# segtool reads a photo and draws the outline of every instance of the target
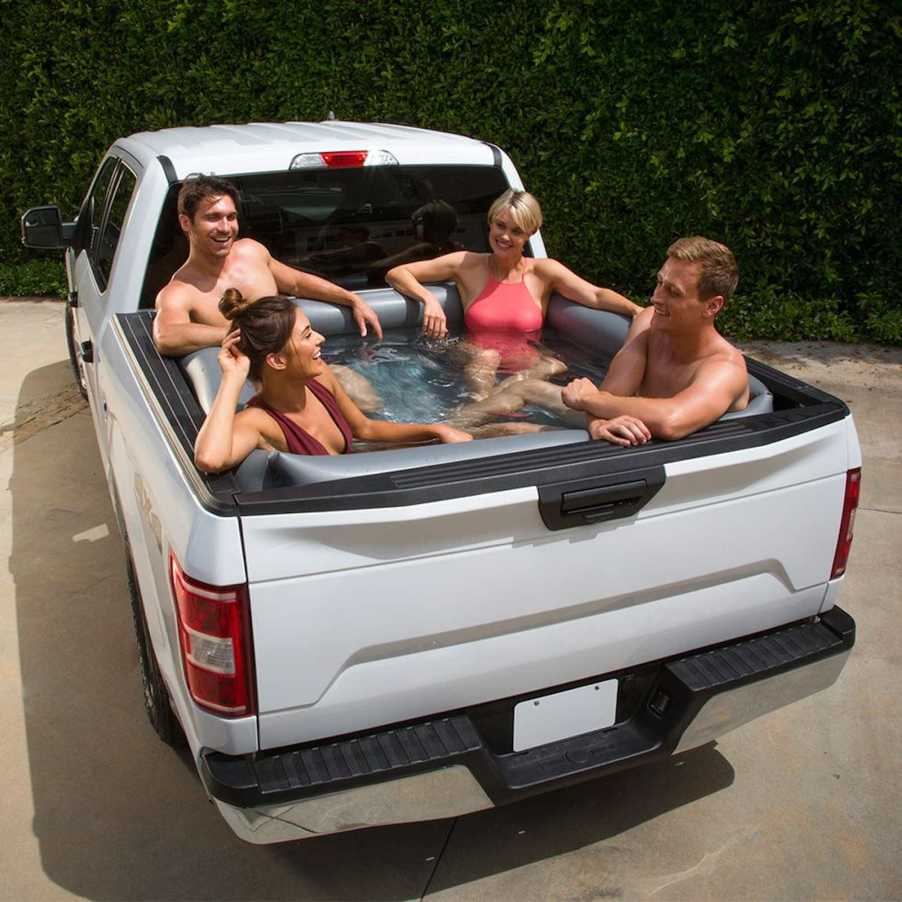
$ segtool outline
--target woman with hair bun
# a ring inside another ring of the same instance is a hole
[[[218,307],[235,328],[224,338],[218,359],[222,372],[220,387],[195,443],[195,464],[204,472],[218,472],[239,464],[256,448],[303,454],[340,454],[350,452],[352,438],[380,442],[410,443],[431,441],[457,442],[470,440],[471,435],[444,424],[402,424],[368,419],[348,396],[319,353],[324,337],[313,330],[307,316],[289,297],[271,296],[248,302],[236,289],[227,289]],[[235,413],[240,392],[248,376],[262,387],[243,411]]]

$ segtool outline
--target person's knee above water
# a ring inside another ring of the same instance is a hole
[[[313,330],[305,314],[289,297],[273,296],[247,302],[237,290],[228,290],[220,301],[220,311],[234,328],[223,340],[219,360],[223,378],[195,445],[195,462],[202,471],[217,472],[237,465],[256,448],[307,454],[340,454],[349,452],[352,438],[378,442],[414,443],[431,441],[454,442],[470,440],[469,434],[443,424],[403,424],[368,419],[353,402],[319,354],[324,338]],[[260,384],[262,388],[243,411],[236,413],[239,395],[248,376]]]
[[[646,443],[651,438],[678,439],[708,425],[727,412],[745,409],[749,400],[748,376],[743,355],[717,332],[715,319],[736,290],[740,276],[733,253],[723,244],[698,236],[679,239],[669,247],[666,259],[658,273],[651,306],[636,319],[625,344],[613,360],[599,389],[586,379],[576,379],[563,389],[562,400],[569,408],[586,413],[591,436],[624,446]]]
[[[386,275],[388,283],[401,293],[424,304],[423,329],[428,336],[440,337],[447,334],[447,321],[443,310],[423,283],[453,281],[457,286],[464,312],[464,322],[478,350],[495,351],[501,364],[507,361],[518,364],[507,368],[527,370],[534,364],[540,364],[542,355],[535,353],[533,342],[539,338],[551,295],[555,292],[590,308],[609,310],[633,317],[642,309],[614,291],[596,286],[579,277],[557,260],[524,257],[526,244],[542,225],[542,213],[537,201],[530,193],[510,189],[496,199],[488,212],[490,253],[460,251],[435,258],[394,267]],[[495,382],[491,355],[475,362],[483,371],[481,376],[487,387]]]

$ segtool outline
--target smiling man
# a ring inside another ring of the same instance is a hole
[[[651,438],[674,439],[683,437],[717,420],[725,412],[744,409],[749,401],[748,375],[742,354],[717,332],[714,319],[735,291],[739,277],[734,255],[726,246],[702,237],[682,238],[672,244],[658,275],[651,306],[637,316],[623,347],[615,357],[599,389],[585,378],[572,381],[562,391],[562,401],[571,409],[586,413],[591,437],[624,446],[643,444]]]
[[[262,244],[251,239],[238,239],[237,190],[229,181],[211,176],[200,176],[186,180],[178,195],[179,223],[189,242],[189,257],[156,297],[156,315],[153,328],[154,341],[161,354],[181,356],[204,347],[219,345],[228,333],[228,325],[218,308],[218,302],[228,287],[239,290],[244,297],[254,298],[282,294],[318,299],[349,307],[362,335],[366,335],[368,325],[381,339],[382,333],[378,317],[362,298],[324,279],[295,269],[274,259]]]

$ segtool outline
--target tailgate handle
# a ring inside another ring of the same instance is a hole
[[[616,485],[562,493],[561,498],[561,511],[563,515],[573,514],[582,517],[587,521],[596,521],[610,518],[618,515],[618,509],[622,509],[625,505],[638,509],[637,504],[641,502],[647,487],[644,479]]]
[[[582,480],[538,487],[540,514],[547,528],[553,530],[563,529],[629,517],[635,514],[654,496],[664,483],[664,472],[662,467],[643,470],[642,478],[636,478],[636,473],[629,474],[630,478],[619,480],[615,477],[606,479]]]

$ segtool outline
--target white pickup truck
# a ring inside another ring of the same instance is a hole
[[[833,684],[854,644],[854,621],[836,605],[850,544],[862,462],[855,427],[843,401],[749,359],[756,397],[745,416],[731,415],[687,438],[626,449],[590,440],[582,429],[324,458],[256,451],[236,471],[210,476],[196,470],[191,449],[217,380],[214,350],[180,361],[159,357],[150,339],[155,295],[187,255],[174,206],[180,181],[198,171],[228,177],[239,187],[241,232],[263,241],[275,256],[362,292],[388,330],[416,324],[422,308],[385,288],[379,263],[424,240],[414,214],[436,200],[455,209],[451,240],[471,249],[485,249],[486,208],[506,186],[523,187],[509,157],[486,142],[410,128],[331,122],[176,128],[118,139],[104,157],[75,221],[64,221],[57,207],[35,207],[22,218],[23,240],[31,247],[64,248],[70,288],[66,323],[74,368],[90,402],[100,451],[126,549],[147,711],[163,741],[187,740],[208,795],[239,837],[260,844],[374,825],[461,815],[692,749],[758,716]],[[608,354],[626,332],[622,320],[556,298],[548,316],[553,327]],[[316,328],[330,335],[355,333],[347,310],[301,299]],[[462,318],[453,286],[432,286],[454,325]],[[545,255],[538,234],[528,252]]]

